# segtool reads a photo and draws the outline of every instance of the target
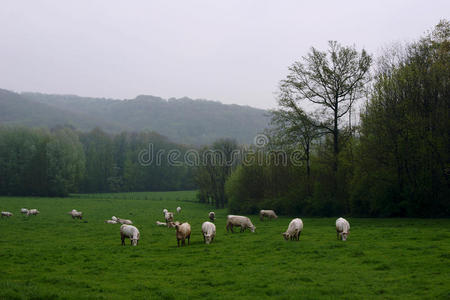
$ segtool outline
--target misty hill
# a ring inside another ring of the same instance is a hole
[[[134,99],[124,100],[82,97],[71,95],[52,95],[36,93],[23,93],[19,94],[0,89],[0,124],[10,124],[30,126],[51,127],[58,125],[69,125],[84,131],[92,129],[97,126],[109,132],[152,130],[166,136],[173,141],[179,143],[199,145],[208,144],[219,138],[231,137],[242,143],[251,143],[255,134],[262,131],[267,125],[269,119],[265,115],[266,111],[246,106],[234,105],[226,105],[216,101],[200,100],[193,100],[189,98],[171,99],[166,100],[158,97],[143,95],[139,96]]]
[[[70,111],[42,103],[30,100],[18,94],[6,90],[0,89],[0,124],[17,125],[21,125],[31,127],[46,127],[51,128],[60,125],[72,125],[81,130],[88,130],[97,126],[104,128],[108,131],[119,131],[121,126],[111,124],[107,122],[103,122],[99,119],[94,119],[90,116],[79,113],[75,113]]]

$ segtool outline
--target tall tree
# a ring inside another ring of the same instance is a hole
[[[293,111],[300,111],[300,105],[306,102],[317,108],[317,116],[320,123],[320,127],[328,131],[333,137],[334,164],[333,169],[336,174],[338,167],[339,142],[340,130],[340,121],[350,110],[355,101],[362,97],[365,85],[369,79],[369,70],[372,60],[371,56],[363,49],[360,53],[353,47],[345,47],[334,41],[329,41],[329,51],[320,51],[312,47],[310,52],[299,61],[294,63],[289,69],[289,74],[286,79],[281,82],[281,89],[280,106],[288,107]]]

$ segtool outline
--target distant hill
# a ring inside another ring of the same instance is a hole
[[[0,124],[10,124],[30,126],[51,127],[58,125],[70,125],[83,131],[99,127],[109,132],[152,130],[166,136],[174,142],[186,144],[199,145],[209,144],[220,138],[234,138],[240,143],[252,143],[254,135],[266,128],[269,120],[264,110],[238,105],[226,105],[216,101],[200,100],[193,100],[189,98],[171,99],[166,100],[158,97],[143,95],[139,96],[134,99],[124,100],[96,98],[88,98],[71,95],[54,95],[35,93],[23,93],[19,94],[9,91],[0,89]]]

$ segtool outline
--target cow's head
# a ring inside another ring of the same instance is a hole
[[[210,244],[212,241],[212,234],[204,234],[205,239],[205,243],[208,244]]]
[[[341,235],[342,241],[346,241],[349,234],[349,232],[342,232]]]
[[[136,233],[138,234],[134,234],[131,240],[132,242],[132,246],[137,246],[138,244],[138,242],[140,238],[140,233]]]

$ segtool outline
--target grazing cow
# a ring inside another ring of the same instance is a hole
[[[138,242],[140,238],[140,233],[138,229],[135,226],[124,224],[120,226],[120,232],[122,245],[125,245],[125,238],[129,238],[132,246],[137,246]]]
[[[230,228],[232,233],[234,232],[233,230],[233,226],[241,227],[240,228],[240,232],[242,232],[246,230],[246,228],[250,228],[251,232],[255,232],[256,227],[254,226],[249,218],[244,216],[228,215],[227,218],[227,223],[226,225],[227,233]]]
[[[25,208],[21,208],[21,214],[26,215],[28,215],[29,210]]]
[[[27,216],[30,215],[35,215],[35,216],[40,213],[37,209],[30,209],[27,214]]]
[[[80,212],[74,209],[75,210],[73,210],[67,214],[70,214],[72,217],[72,219],[80,219],[81,221],[82,217],[82,212]]]
[[[301,232],[303,229],[303,223],[301,219],[297,218],[296,218],[292,220],[289,225],[287,231],[282,234],[286,241],[287,240],[296,240],[298,241],[301,234]]]
[[[2,211],[1,214],[2,219],[4,217],[6,217],[8,218],[14,215],[10,212],[4,211]]]
[[[181,207],[177,207],[176,210],[178,214],[181,213]]]
[[[189,223],[185,222],[187,223],[176,224],[175,226],[176,230],[176,235],[178,248],[180,245],[180,240],[183,247],[184,244],[185,246],[185,239],[189,240],[188,241],[188,246],[190,243],[191,227]]]
[[[337,239],[344,241],[346,241],[347,238],[349,234],[350,229],[350,225],[348,221],[343,218],[338,218],[336,221],[336,225]]]
[[[202,224],[202,233],[204,238],[204,242],[207,244],[210,244],[213,240],[215,236],[216,232],[216,226],[212,223],[207,221]]]
[[[131,225],[134,223],[130,220],[126,219],[117,218],[117,222],[119,222],[121,224]]]
[[[260,220],[263,221],[264,217],[268,217],[270,219],[274,218],[275,220],[277,217],[276,213],[272,210],[260,210]]]
[[[117,224],[118,222],[114,220],[105,220],[104,222],[108,224]]]

